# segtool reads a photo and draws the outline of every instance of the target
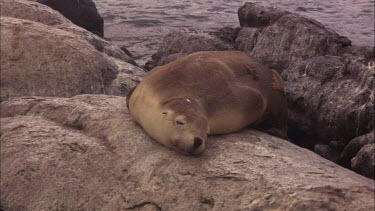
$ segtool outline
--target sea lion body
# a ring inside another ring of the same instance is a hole
[[[150,71],[142,81],[128,97],[130,114],[146,131],[152,137],[166,146],[186,153],[199,154],[204,150],[207,134],[225,134],[238,131],[247,126],[252,125],[267,129],[271,133],[282,138],[286,138],[287,122],[287,107],[283,81],[277,72],[268,68],[241,52],[233,51],[206,51],[191,54],[166,65],[157,67]]]

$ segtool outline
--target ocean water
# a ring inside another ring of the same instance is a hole
[[[142,65],[156,52],[164,36],[168,33],[181,28],[195,28],[204,31],[209,31],[223,27],[238,27],[239,23],[237,13],[238,8],[242,6],[245,2],[258,2],[256,1],[224,0],[129,0],[94,0],[100,13],[104,19],[105,23],[105,37],[120,46],[125,46],[135,57],[137,62]],[[354,45],[374,45],[374,0],[262,0],[264,1],[257,1],[266,6],[273,6],[313,18],[342,35],[351,39]]]

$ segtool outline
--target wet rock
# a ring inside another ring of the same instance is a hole
[[[374,192],[373,181],[346,170],[328,161],[305,149],[300,148],[284,140],[253,130],[246,130],[233,134],[209,137],[205,153],[198,157],[184,156],[153,141],[130,117],[126,108],[124,97],[100,95],[80,95],[70,98],[30,97],[14,98],[1,103],[1,179],[2,190],[0,194],[3,208],[7,210],[21,209],[26,210],[90,210],[94,209],[113,210],[140,209],[163,210],[253,210],[257,209],[266,210],[274,209],[287,210],[340,210],[344,207],[349,210],[374,210]]]
[[[360,151],[358,153],[351,161],[351,165],[352,169],[358,173],[367,177],[370,178],[374,179],[375,161],[375,145],[373,142],[372,144],[368,144],[362,147]]]
[[[164,37],[163,42],[159,48],[158,52],[152,55],[152,60],[146,63],[145,68],[149,70],[157,66],[166,64],[191,53],[201,51],[224,50],[230,50],[234,49],[234,46],[215,36],[193,30],[180,30],[169,34]]]
[[[74,25],[68,20],[48,7],[34,2],[16,0],[12,1],[2,0],[2,12],[1,33],[1,44],[2,48],[1,55],[1,100],[16,96],[32,95],[49,96],[71,96],[86,93],[128,94],[119,91],[130,90],[144,74],[143,70],[130,64],[131,60],[121,49],[91,33]],[[124,86],[131,87],[124,90]]]
[[[40,3],[46,5],[59,12],[75,24],[85,29],[102,37],[104,36],[104,31],[103,29],[104,23],[103,19],[98,12],[95,3],[91,0],[63,0],[65,1],[57,0],[36,0]]]
[[[349,168],[351,167],[351,162],[352,158],[354,158],[362,148],[366,145],[374,143],[374,131],[371,131],[370,133],[360,136],[357,137],[351,140],[345,147],[340,156],[338,163],[343,166]]]
[[[272,24],[278,20],[281,17],[287,14],[291,13],[274,7],[267,7],[263,6],[258,3],[246,2],[243,6],[239,8],[238,13],[239,20],[241,28],[242,27],[263,27],[268,26]]]

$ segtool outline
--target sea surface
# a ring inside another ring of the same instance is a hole
[[[263,5],[268,6],[273,6],[313,18],[334,30],[341,35],[346,36],[350,39],[354,45],[374,45],[374,0],[274,0],[252,1],[228,0],[113,0],[94,0],[101,15],[104,19],[105,23],[105,37],[120,46],[125,46],[134,56],[139,65],[143,65],[157,50],[163,38],[168,33],[183,28],[193,28],[205,31],[209,31],[224,27],[238,27],[239,23],[237,13],[238,8],[242,6],[245,2],[259,2]]]

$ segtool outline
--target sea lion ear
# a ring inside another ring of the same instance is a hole
[[[169,112],[165,111],[161,113],[165,116],[166,114],[167,116],[167,113]]]

